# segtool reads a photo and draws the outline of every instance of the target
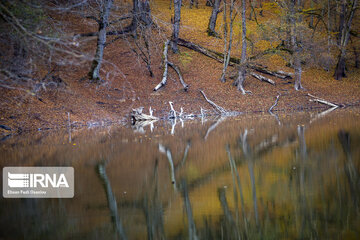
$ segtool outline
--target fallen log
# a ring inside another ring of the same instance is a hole
[[[288,73],[281,71],[271,71],[263,67],[262,67],[255,65],[249,65],[250,68],[259,72],[262,73],[277,77],[277,78],[284,79],[292,79],[292,77],[290,73]]]
[[[275,85],[275,82],[272,80],[261,75],[257,74],[253,72],[250,72],[250,75],[259,80],[265,82],[269,83],[273,85]]]
[[[333,103],[317,97],[308,93],[307,96],[314,98],[309,100],[310,101],[312,101],[324,104],[330,106],[334,108],[337,108],[341,106],[338,105]]]
[[[178,45],[185,47],[194,51],[198,52],[219,62],[222,63],[224,62],[224,54],[222,53],[211,50],[194,43],[187,41],[183,39],[179,38],[178,41]],[[248,67],[259,72],[274,76],[278,78],[285,79],[292,79],[292,74],[281,71],[273,71],[269,70],[262,66],[252,64],[248,64],[247,67]],[[233,67],[240,64],[240,59],[235,57],[230,57],[229,64],[229,66],[233,66]]]
[[[189,49],[200,53],[213,59],[218,61],[219,62],[223,63],[224,58],[223,54],[219,53],[216,53],[216,52],[209,49],[203,47],[197,44],[187,41],[183,39],[179,38],[178,41],[178,45],[185,47]]]

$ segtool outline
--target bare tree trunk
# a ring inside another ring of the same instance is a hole
[[[246,1],[244,0],[242,0],[242,48],[240,65],[239,70],[239,74],[235,84],[237,84],[237,89],[243,93],[241,94],[252,93],[248,91],[247,91],[243,88],[243,84],[245,80],[245,74],[246,66],[245,68],[246,56],[247,47],[246,36]]]
[[[330,69],[330,62],[331,46],[331,33],[330,35],[331,29],[331,9],[330,0],[327,1],[328,15],[328,21],[327,25],[328,31],[327,30],[328,44],[327,42],[328,46],[328,50],[327,48],[328,56],[327,65],[326,67],[328,72]]]
[[[103,56],[106,40],[106,35],[107,31],[108,21],[113,0],[104,0],[101,4],[99,28],[99,32],[97,42],[97,47],[95,55],[90,72],[89,73],[90,80],[97,82],[101,81],[100,73],[101,63],[102,65]]]
[[[341,77],[346,77],[346,69],[345,62],[346,48],[349,40],[351,27],[353,17],[357,7],[358,0],[354,0],[352,3],[351,9],[349,13],[349,17],[348,17],[346,22],[343,24],[343,28],[341,33],[340,48],[340,52],[338,56],[338,60],[334,75],[334,76],[336,80],[340,80],[343,78]]]
[[[293,62],[293,66],[295,74],[295,83],[294,87],[297,91],[303,88],[301,84],[302,69],[301,65],[301,61],[300,57],[301,49],[298,45],[297,33],[297,29],[296,26],[298,21],[298,17],[295,8],[297,4],[299,8],[301,4],[299,0],[291,0],[289,5],[290,9],[291,40],[291,43],[293,51],[293,56],[292,54]],[[298,2],[298,4],[295,3]]]
[[[212,7],[213,7],[211,16],[210,17],[207,32],[209,36],[219,37],[219,35],[215,30],[217,18],[217,16],[220,11],[220,4],[221,0],[214,0]]]
[[[339,16],[339,22],[337,38],[337,43],[339,47],[341,44],[342,33],[345,26],[346,7],[346,0],[342,0],[341,3],[341,8]]]
[[[225,82],[225,76],[227,65],[226,67],[227,51],[227,36],[228,32],[227,23],[227,18],[226,14],[227,10],[227,0],[223,0],[223,23],[224,47],[224,62],[223,71],[220,80],[221,82]]]
[[[310,19],[309,26],[310,28],[314,28],[314,14],[311,14]],[[310,0],[310,8],[313,9],[314,7],[314,1],[312,0]]]
[[[177,44],[179,36],[180,25],[181,15],[181,10],[182,0],[174,0],[174,15],[173,30],[171,46],[173,52],[176,53],[178,52],[178,48]]]
[[[225,77],[227,68],[229,64],[230,60],[232,43],[233,29],[233,21],[234,21],[233,17],[233,13],[235,0],[231,0],[230,11],[230,26],[229,24],[230,31],[229,42],[227,47],[227,40],[226,42],[227,34],[227,30],[226,17],[225,10],[226,0],[224,0],[224,63],[223,72],[221,78],[220,77],[221,82],[225,82],[226,81]],[[226,29],[225,27],[226,25]]]

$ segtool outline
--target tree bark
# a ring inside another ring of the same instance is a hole
[[[289,5],[290,9],[290,26],[291,42],[293,53],[292,57],[293,61],[293,66],[295,74],[295,82],[294,87],[296,91],[303,89],[301,82],[302,70],[301,61],[300,57],[301,49],[298,45],[299,43],[297,37],[297,28],[298,18],[296,9],[295,8],[297,4],[299,8],[301,4],[299,0],[291,0]],[[298,4],[295,3],[297,2]]]
[[[178,45],[177,47],[179,36],[180,25],[181,15],[181,8],[182,0],[174,0],[174,15],[173,30],[171,46],[173,52],[176,53],[178,52]]]
[[[226,39],[227,31],[227,27],[225,28],[226,25],[224,27],[224,63],[223,72],[221,78],[220,77],[221,82],[225,82],[226,81],[225,74],[226,76],[226,71],[230,61],[231,51],[232,46],[233,28],[233,23],[234,19],[233,18],[233,14],[234,4],[235,0],[231,0],[230,11],[230,23],[229,27],[230,29],[229,42],[227,47],[227,43]],[[226,15],[225,10],[226,0],[224,0],[224,19],[225,25],[226,23]],[[226,32],[226,36],[225,34]]]
[[[99,32],[97,42],[97,47],[95,55],[90,72],[89,73],[90,80],[97,82],[101,81],[100,72],[100,70],[103,58],[104,48],[105,48],[107,31],[108,21],[113,0],[104,0],[101,5],[100,16],[99,28]]]
[[[341,33],[340,48],[340,52],[338,56],[338,60],[334,75],[334,76],[336,80],[340,80],[343,78],[341,77],[346,77],[346,68],[345,64],[346,48],[349,40],[351,28],[351,26],[354,14],[356,10],[358,2],[358,0],[354,0],[352,3],[351,10],[350,8],[349,16],[347,19],[346,23],[343,24],[343,28]]]
[[[246,1],[244,0],[242,0],[242,48],[240,64],[239,70],[239,74],[237,79],[235,83],[237,86],[238,90],[242,92],[242,94],[250,93],[252,92],[247,91],[243,88],[243,84],[245,80],[245,73],[246,67],[245,69],[246,55],[247,48],[246,35]]]
[[[211,16],[210,17],[207,32],[209,36],[219,37],[219,35],[215,30],[217,18],[217,16],[220,11],[220,4],[221,0],[214,0],[212,7],[213,7]]]

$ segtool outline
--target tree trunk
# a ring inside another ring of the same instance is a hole
[[[344,29],[345,25],[346,6],[346,0],[342,0],[341,5],[341,10],[339,16],[339,26],[338,28],[337,41],[339,47],[341,44],[342,33]]]
[[[334,76],[336,80],[340,80],[343,78],[341,77],[346,77],[346,68],[345,64],[346,48],[349,40],[351,27],[353,17],[357,7],[358,0],[354,0],[349,13],[349,17],[345,18],[348,20],[343,24],[343,28],[341,33],[340,48],[340,52],[338,56],[338,60],[334,75]]]
[[[239,70],[239,74],[237,79],[235,83],[237,86],[238,90],[242,92],[242,94],[246,94],[248,92],[243,88],[243,84],[245,80],[245,74],[246,66],[245,68],[246,56],[247,47],[246,36],[246,1],[244,0],[242,0],[242,48],[240,64]]]
[[[171,46],[174,53],[176,53],[178,52],[178,48],[177,44],[179,36],[180,25],[181,15],[181,10],[182,0],[174,0],[174,15],[173,30]]]
[[[299,21],[298,22],[298,17],[295,9],[296,5],[296,1],[299,8],[301,4],[299,0],[292,0],[290,2],[290,13],[291,43],[293,51],[292,60],[293,58],[293,66],[295,74],[295,82],[294,87],[296,91],[302,89],[301,80],[302,72],[301,61],[300,57],[301,49],[298,45],[297,33],[297,29],[296,26]]]
[[[314,14],[311,14],[310,18],[309,27],[313,29],[314,27]],[[310,0],[310,8],[313,9],[314,7],[314,1],[312,0]]]
[[[226,7],[226,0],[224,0],[224,63],[223,72],[221,78],[220,77],[221,82],[225,82],[226,81],[225,74],[226,76],[226,71],[230,61],[231,51],[232,44],[233,28],[233,21],[234,21],[233,17],[233,13],[235,0],[231,0],[230,11],[230,17],[229,15],[230,21],[230,26],[229,24],[230,31],[228,47],[227,44],[227,32],[226,13],[225,5]]]
[[[330,64],[331,48],[331,33],[330,35],[331,29],[331,9],[330,0],[327,1],[328,14],[328,18],[327,29],[328,27],[327,35],[328,39],[327,44],[328,45],[327,48],[328,58],[326,67],[328,72],[330,69]]]
[[[214,0],[212,7],[213,7],[211,16],[210,16],[207,33],[208,33],[209,36],[219,37],[219,35],[215,30],[217,18],[217,16],[220,11],[220,4],[221,0]]]
[[[103,56],[106,40],[108,21],[113,0],[104,0],[101,5],[100,16],[99,28],[99,32],[97,42],[97,47],[95,55],[90,72],[89,73],[90,80],[97,82],[101,81],[100,73],[101,63],[102,65]]]

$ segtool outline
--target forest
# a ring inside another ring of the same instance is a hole
[[[359,0],[0,0],[0,163],[3,194],[0,200],[0,239],[310,239],[360,239],[360,19]],[[68,185],[54,187],[57,175],[67,178]]]
[[[9,129],[35,129],[64,127],[70,118],[73,125],[80,126],[94,124],[109,124],[127,121],[132,110],[152,108],[148,116],[167,117],[170,111],[188,116],[252,112],[295,111],[320,108],[354,106],[360,103],[359,59],[360,43],[358,8],[358,0],[281,0],[277,1],[257,0],[191,0],[187,1],[143,0],[77,0],[25,1],[18,0],[0,2],[1,53],[0,60],[1,122]]]

